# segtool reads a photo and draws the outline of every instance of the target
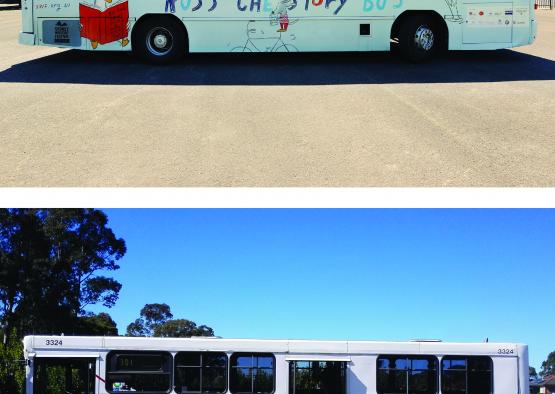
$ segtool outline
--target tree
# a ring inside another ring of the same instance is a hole
[[[213,336],[214,332],[212,328],[203,325],[198,327],[195,322],[185,319],[176,319],[174,320],[170,320],[159,326],[155,330],[153,336],[158,337],[181,337],[204,336]]]
[[[144,319],[147,329],[154,331],[157,327],[161,325],[173,317],[169,306],[166,304],[153,303],[155,304],[147,304],[141,309],[140,316]]]
[[[173,317],[169,306],[166,304],[153,303],[155,304],[147,304],[141,309],[139,318],[127,326],[127,336],[153,336],[156,328],[164,323]]]
[[[126,335],[126,336],[139,337],[143,337],[150,336],[145,327],[144,322],[143,320],[139,318],[134,321],[127,326]]]
[[[7,342],[0,344],[0,394],[24,393],[25,377],[25,370],[24,365],[21,361],[23,360],[23,347],[21,341],[17,337],[15,330],[12,330],[11,334],[5,336]]]
[[[117,336],[118,332],[117,325],[108,313],[100,313],[97,315],[90,313],[86,315],[79,318],[78,331],[77,333],[81,335],[106,336]]]
[[[143,336],[166,337],[180,337],[203,336],[214,336],[214,330],[206,325],[199,326],[193,321],[185,319],[172,319],[173,315],[168,304],[146,304],[141,310],[140,317],[128,325],[127,330],[127,336]]]
[[[103,212],[93,209],[1,209],[0,217],[0,322],[5,332],[11,332],[12,327],[16,328],[19,336],[34,332],[49,333],[74,333],[79,331],[79,318],[86,315],[85,307],[99,303],[109,308],[115,304],[122,285],[112,278],[99,274],[119,269],[117,262],[126,253],[125,240],[116,237],[111,229],[107,226],[108,220]]]
[[[537,379],[538,375],[534,367],[530,366],[529,367],[529,378],[532,379]]]
[[[544,378],[549,375],[555,375],[555,350],[548,355],[547,360],[543,361],[541,366],[540,375],[543,379]]]

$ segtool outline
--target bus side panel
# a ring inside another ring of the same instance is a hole
[[[512,40],[513,8],[512,2],[503,1],[503,2],[488,0],[487,2],[481,1],[470,1],[463,5],[463,12],[465,19],[463,30],[463,44],[479,44],[483,43],[502,44],[505,46],[511,46]]]
[[[275,383],[275,393],[287,393],[289,390],[289,363],[285,359],[285,354],[278,354],[274,353],[275,361],[275,377],[274,375]],[[229,360],[232,354],[228,354],[228,358]],[[228,391],[229,393],[229,386]]]
[[[518,373],[518,357],[493,357],[494,387],[494,394],[519,394]]]
[[[33,33],[33,0],[22,0],[21,5],[22,23],[22,27],[21,32],[26,33]]]
[[[98,367],[96,375],[96,386],[98,394],[108,394],[106,389],[107,371],[107,358],[108,352],[102,353],[98,361]]]
[[[242,0],[225,2],[208,0],[159,0],[149,2],[148,8],[157,7],[156,13],[165,13],[167,9],[185,23],[189,37],[189,47],[192,52],[268,52],[389,50],[390,31],[396,14],[404,8],[405,1],[414,0],[344,0],[322,1],[290,0]],[[144,12],[144,7],[140,6],[140,12]]]
[[[520,389],[519,394],[526,394],[530,392],[529,383],[530,385],[529,378],[529,363],[528,346],[521,344],[517,346],[519,358],[519,379]]]
[[[514,3],[513,28],[513,46],[519,46],[531,44],[535,38],[535,33],[533,30],[533,21],[535,21],[534,1],[526,0],[515,0]]]
[[[347,371],[347,393],[352,394],[376,394],[376,376],[377,364],[376,366],[377,357],[373,356],[352,356]]]
[[[33,0],[33,10],[34,26],[32,30],[36,33],[33,44],[79,49],[106,50],[131,50],[130,33],[135,19],[129,17],[129,7],[133,0],[114,0],[110,2],[103,0],[84,0],[80,1],[64,0]]]
[[[535,37],[533,0],[463,0],[461,7],[463,19],[461,42],[459,44],[461,49],[473,50],[478,49],[499,49],[527,45],[533,42]]]
[[[526,44],[533,40],[531,0],[320,0],[242,0],[232,1],[210,0],[82,0],[24,0],[23,29],[36,32],[37,36],[22,34],[22,42],[94,50],[131,50],[131,34],[135,21],[148,14],[171,14],[183,22],[188,30],[191,51],[195,52],[348,51],[388,50],[391,27],[395,19],[405,11],[433,11],[445,19],[449,30],[449,49],[494,49]],[[492,20],[485,24],[474,12],[484,11],[484,18]],[[500,11],[504,17],[494,21]],[[77,29],[80,37],[75,39]]]
[[[284,32],[277,31],[281,28],[265,19],[228,21],[183,19],[189,35],[190,52],[232,52],[236,53],[279,52],[338,51],[354,51],[389,50],[390,31],[393,20],[337,19],[339,20],[304,19],[300,20]],[[367,25],[368,34],[361,34],[361,26]]]

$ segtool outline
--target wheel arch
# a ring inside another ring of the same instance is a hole
[[[393,40],[398,38],[399,31],[404,21],[405,21],[414,16],[423,16],[423,15],[432,17],[434,21],[440,29],[442,37],[442,43],[443,49],[448,49],[449,37],[449,29],[447,24],[444,18],[437,12],[433,10],[407,10],[400,14],[395,20],[392,26],[390,38]]]
[[[135,37],[136,28],[146,21],[150,19],[159,18],[166,18],[171,19],[176,22],[182,29],[185,38],[186,50],[189,51],[189,36],[188,31],[185,25],[181,19],[176,16],[172,14],[164,13],[149,13],[141,16],[135,23],[131,32],[131,39],[133,44]]]

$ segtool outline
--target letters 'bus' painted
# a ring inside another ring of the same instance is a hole
[[[177,59],[189,52],[249,52],[366,51],[388,51],[394,46],[398,47],[402,55],[413,61],[425,60],[441,49],[460,50],[489,50],[514,47],[530,44],[534,41],[537,27],[533,0],[22,0],[22,30],[19,43],[31,45],[45,45],[88,50],[133,51],[141,57],[158,62],[165,62]]]
[[[26,394],[101,394],[126,392],[147,393],[294,394],[529,394],[528,346],[522,344],[502,343],[445,343],[438,341],[385,342],[353,341],[257,340],[244,340],[213,338],[164,338],[29,336],[24,338],[24,353],[26,361]]]

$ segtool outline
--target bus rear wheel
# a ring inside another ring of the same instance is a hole
[[[400,27],[398,37],[399,41],[398,48],[402,57],[411,62],[417,63],[427,61],[433,58],[437,53],[442,41],[441,32],[435,21],[431,17],[424,15],[419,15],[407,19]]]
[[[187,48],[186,32],[180,22],[172,17],[157,16],[155,17],[150,17],[145,20],[140,22],[135,28],[132,38],[132,47],[135,54],[140,58],[146,61],[159,64],[166,64],[174,62],[180,59],[186,54]]]

